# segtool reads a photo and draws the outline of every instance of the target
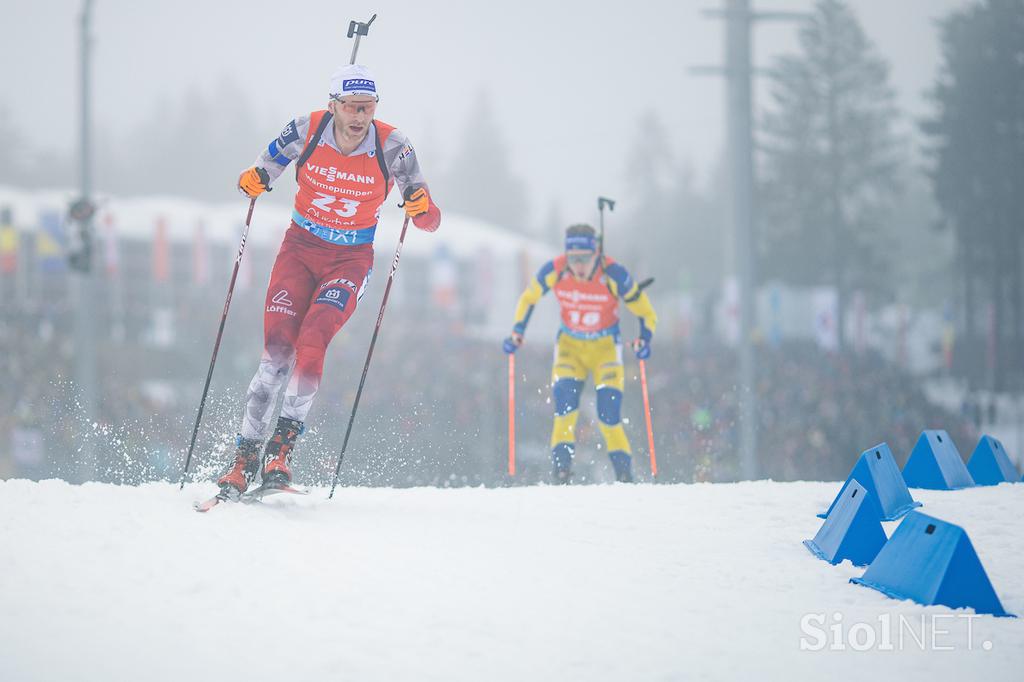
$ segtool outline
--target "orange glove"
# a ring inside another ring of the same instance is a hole
[[[413,191],[405,198],[404,207],[406,214],[411,218],[427,213],[430,205],[430,199],[426,189],[421,187]]]
[[[244,194],[250,198],[254,198],[266,191],[270,191],[269,184],[270,180],[269,175],[265,169],[254,166],[244,171],[240,176],[238,182],[238,189]]]

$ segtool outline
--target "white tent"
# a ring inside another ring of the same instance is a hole
[[[502,335],[510,329],[516,300],[523,286],[544,261],[556,255],[553,248],[539,241],[516,234],[484,221],[446,212],[442,206],[442,226],[436,233],[424,233],[410,226],[403,248],[402,258],[433,261],[447,258],[449,268],[473,270],[460,274],[478,278],[480,287],[486,287],[484,320],[473,326],[472,332],[488,336]],[[238,245],[249,201],[240,195],[237,201],[214,203],[168,196],[122,197],[98,195],[97,230],[109,221],[114,225],[118,238],[153,239],[158,222],[163,221],[166,238],[171,242],[190,242],[196,238],[196,225],[204,225],[204,238],[210,243]],[[11,208],[14,226],[21,232],[31,233],[40,229],[40,215],[49,212],[64,216],[76,193],[72,190],[51,190],[29,191],[0,185],[0,207]],[[274,249],[290,223],[291,205],[275,196],[257,201],[247,242]],[[376,280],[382,283],[392,259],[404,214],[390,198],[382,212],[376,238]],[[552,335],[557,325],[557,314],[538,315],[532,325],[531,334]]]

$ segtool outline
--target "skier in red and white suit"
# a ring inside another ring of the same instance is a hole
[[[296,171],[298,185],[291,222],[277,256],[266,295],[264,351],[258,369],[249,386],[234,462],[218,482],[227,495],[235,497],[246,490],[260,469],[260,451],[282,386],[285,392],[279,418],[264,452],[262,474],[264,486],[285,486],[291,481],[290,457],[322,378],[325,351],[332,338],[351,316],[366,287],[373,263],[373,241],[381,207],[391,187],[397,183],[405,199],[404,208],[417,228],[433,233],[440,224],[440,212],[431,197],[409,138],[392,126],[373,118],[378,100],[376,82],[364,65],[343,66],[331,78],[329,108],[293,119],[239,178],[238,188],[251,198],[267,190],[291,162],[298,160]]]

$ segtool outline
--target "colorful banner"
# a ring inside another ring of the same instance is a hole
[[[739,282],[735,276],[728,276],[724,280],[721,292],[721,297],[718,303],[717,318],[717,325],[720,338],[727,344],[731,346],[738,346],[741,335],[741,319]]]
[[[943,363],[946,370],[952,370],[953,366],[955,343],[956,345],[956,331],[954,321],[954,313],[952,303],[947,303],[944,309],[942,339],[942,345]]]
[[[817,344],[824,350],[835,351],[838,347],[838,298],[835,288],[821,287],[813,290],[812,306],[814,317],[814,331]]]
[[[457,275],[456,264],[449,250],[442,244],[436,248],[434,256],[431,262],[429,277],[433,304],[447,312],[453,312],[457,303]]]
[[[164,283],[169,280],[170,270],[170,250],[168,241],[166,221],[163,217],[157,219],[152,249],[153,259],[152,267],[153,279],[157,282]]]
[[[54,211],[42,211],[40,215],[40,228],[36,234],[35,251],[39,270],[45,273],[64,272],[67,268],[63,245],[66,240],[66,229],[61,213]]]
[[[197,287],[204,287],[209,281],[209,257],[205,226],[201,221],[197,223],[195,233],[193,244],[192,265],[193,284]]]
[[[117,236],[116,225],[113,215],[109,212],[104,215],[102,222],[103,226],[104,268],[108,277],[113,277],[118,273],[119,267],[119,248]]]
[[[19,235],[12,223],[11,213],[10,209],[5,207],[0,212],[0,273],[11,274],[17,272],[19,247]]]
[[[470,309],[469,313],[474,321],[486,321],[488,313],[493,305],[495,285],[495,266],[493,254],[490,249],[481,245],[472,264],[474,285],[471,295]]]

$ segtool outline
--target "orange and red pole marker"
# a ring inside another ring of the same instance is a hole
[[[639,363],[641,374],[641,383],[647,430],[651,472],[653,476],[657,476],[657,462],[654,442],[648,391],[648,387],[646,373],[646,364],[644,360],[640,360]]]
[[[508,454],[508,474],[513,477],[516,472],[515,449],[515,353],[508,353],[508,445],[509,449]]]

